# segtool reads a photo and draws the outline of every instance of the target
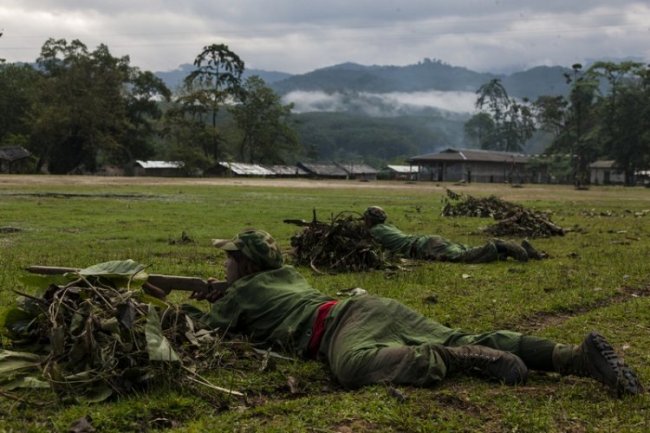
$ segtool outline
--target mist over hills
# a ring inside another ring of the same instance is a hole
[[[366,66],[349,62],[318,69],[304,74],[294,75],[282,72],[248,69],[244,70],[244,78],[253,75],[258,75],[279,94],[284,95],[293,91],[348,92],[384,93],[399,92],[448,91],[474,92],[482,85],[495,78],[499,78],[512,97],[535,99],[541,95],[565,95],[569,90],[562,74],[572,70],[558,66],[540,66],[510,74],[499,74],[475,72],[463,67],[452,66],[439,60],[425,59],[417,64],[402,66]],[[160,71],[155,73],[171,88],[175,89],[193,68],[192,64],[184,64],[171,71]]]
[[[484,73],[450,65],[438,60],[425,59],[417,64],[402,66],[366,66],[349,62],[318,69],[304,74],[294,75],[281,72],[245,69],[244,78],[257,74],[283,98],[283,103],[293,103],[294,122],[301,142],[314,160],[349,159],[367,162],[378,166],[387,161],[400,163],[412,155],[437,151],[447,147],[467,148],[473,145],[466,142],[463,131],[464,124],[475,110],[476,92],[482,85],[498,77],[512,97],[534,100],[541,95],[567,95],[569,90],[563,74],[572,71],[568,68],[541,66],[508,74]],[[186,63],[175,70],[155,73],[175,90],[194,66]],[[526,152],[535,153],[542,151],[548,144],[544,137],[537,135],[526,147]]]

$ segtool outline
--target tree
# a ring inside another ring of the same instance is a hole
[[[591,75],[583,74],[581,64],[572,65],[573,74],[564,73],[566,83],[571,85],[568,99],[562,96],[542,96],[535,102],[536,118],[542,129],[552,132],[554,139],[548,149],[549,153],[562,154],[568,154],[570,159],[570,178],[578,189],[589,182],[589,163],[595,159],[599,153],[598,146],[594,131],[598,124],[595,117],[596,97],[599,87],[598,81]]]
[[[569,135],[570,152],[573,162],[574,183],[577,189],[588,183],[589,179],[589,163],[595,159],[598,152],[592,131],[595,124],[594,112],[598,82],[591,77],[581,73],[582,64],[573,64],[572,68],[574,72],[572,77],[565,75],[568,83],[573,83],[569,98],[571,105],[570,122],[573,126],[573,136]]]
[[[132,68],[130,72],[128,91],[125,96],[127,127],[119,146],[115,151],[111,159],[115,161],[119,161],[130,167],[135,159],[147,159],[154,154],[152,140],[158,133],[154,127],[156,121],[162,118],[163,112],[161,108],[161,102],[168,102],[171,97],[171,92],[162,80],[149,71],[142,71],[137,68]]]
[[[609,62],[597,62],[589,69],[588,73],[594,80],[605,79],[608,84],[608,94],[599,100],[597,114],[599,119],[598,126],[594,132],[602,147],[604,154],[615,160],[618,167],[624,171],[626,185],[633,185],[635,181],[635,173],[639,168],[644,167],[650,152],[650,146],[648,134],[648,117],[649,110],[648,73],[649,69],[641,63],[633,62],[624,62],[617,64]]]
[[[152,106],[159,97],[164,98],[170,93],[162,83],[130,66],[128,56],[117,58],[112,56],[107,46],[101,44],[91,53],[80,40],[70,41],[49,39],[43,46],[37,63],[43,75],[38,97],[33,106],[30,114],[33,126],[31,141],[32,151],[39,157],[38,168],[45,163],[52,173],[66,173],[76,170],[95,171],[101,155],[109,162],[123,163],[136,154],[145,134],[149,132],[143,126],[155,112]]]
[[[494,126],[490,134],[482,140],[483,148],[502,151],[518,152],[522,150],[526,141],[531,138],[535,128],[532,112],[526,99],[521,104],[509,97],[506,90],[499,79],[492,79],[477,90],[478,97],[475,106],[484,113],[491,117]]]
[[[105,46],[99,46],[97,53],[90,53],[85,45],[76,39],[69,44],[63,39],[59,40],[49,39],[43,46],[37,62],[45,77],[38,100],[32,113],[34,120],[34,127],[32,140],[34,152],[39,156],[39,166],[47,163],[49,170],[54,173],[66,173],[76,169],[95,171],[99,150],[114,147],[115,138],[112,132],[122,130],[123,107],[118,102],[120,98],[120,87],[116,87],[116,83],[122,83],[126,74],[126,59],[116,59],[111,56]]]
[[[174,104],[165,112],[163,124],[163,134],[169,145],[168,153],[167,157],[176,161],[182,161],[187,174],[204,169],[210,166],[212,162],[208,155],[205,152],[205,143],[210,143],[210,138],[205,127],[205,123],[202,118],[188,115],[186,108],[178,104]]]
[[[555,138],[549,150],[556,153],[567,153],[571,155],[572,178],[577,188],[588,183],[589,175],[588,164],[599,157],[614,159],[618,168],[625,172],[625,183],[630,185],[635,183],[634,174],[640,168],[646,168],[650,160],[650,80],[650,69],[641,63],[631,62],[614,63],[608,62],[597,62],[584,73],[580,64],[572,64],[573,74],[565,74],[566,81],[571,87],[569,98],[555,97],[543,97],[536,100],[537,118],[543,127],[554,132]]]
[[[177,98],[182,110],[180,114],[185,114],[191,117],[200,118],[205,122],[207,117],[211,120],[206,130],[209,140],[203,143],[203,149],[206,156],[211,156],[216,162],[220,156],[219,139],[217,125],[217,115],[222,105],[229,101],[238,100],[241,95],[241,79],[244,69],[244,62],[224,44],[213,44],[203,48],[202,52],[197,56],[194,62],[196,69],[187,76],[184,81],[185,88],[182,96]]]
[[[8,64],[0,63],[0,145],[18,145],[27,146],[31,129],[31,125],[27,115],[32,104],[35,99],[41,76],[35,69],[28,65]]]
[[[535,116],[540,128],[549,132],[557,139],[563,132],[567,125],[568,109],[569,103],[564,96],[541,96],[534,102]]]
[[[489,141],[495,137],[495,124],[491,116],[485,112],[480,112],[475,114],[465,123],[464,128],[465,136],[476,145],[477,148],[488,149],[494,147],[494,144]]]
[[[279,97],[259,76],[253,76],[247,79],[243,87],[242,102],[230,109],[237,124],[242,133],[242,137],[238,147],[239,159],[253,163],[263,162],[270,163],[285,163],[291,153],[295,154],[298,149],[297,133],[289,126],[289,120],[293,104],[282,105]]]

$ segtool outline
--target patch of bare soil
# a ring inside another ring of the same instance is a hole
[[[20,232],[23,230],[20,228],[8,226],[2,226],[4,227],[0,227],[0,233],[15,233]]]
[[[505,329],[516,329],[520,332],[533,334],[543,329],[559,325],[573,317],[592,311],[596,309],[625,302],[633,298],[650,296],[650,286],[640,288],[624,287],[619,288],[617,293],[610,297],[591,304],[573,308],[569,307],[566,310],[557,312],[539,312],[527,317],[515,324],[505,325]]]

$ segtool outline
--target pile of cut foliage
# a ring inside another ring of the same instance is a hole
[[[552,222],[549,215],[543,212],[530,210],[521,205],[509,202],[492,195],[484,198],[476,198],[470,195],[456,193],[448,189],[442,212],[443,216],[491,217],[499,222],[487,227],[485,231],[494,236],[538,237],[561,236],[565,235],[565,230]]]
[[[0,351],[0,389],[6,397],[7,392],[22,388],[49,388],[63,401],[79,401],[98,402],[115,395],[122,395],[173,378],[175,386],[202,384],[209,388],[237,395],[239,393],[214,386],[195,373],[223,360],[226,346],[215,331],[199,330],[192,318],[182,311],[144,293],[140,286],[148,278],[143,266],[131,260],[102,263],[65,276],[74,280],[63,284],[50,284],[40,297],[24,294],[19,303],[4,314],[2,332],[9,345]]]
[[[353,212],[344,212],[332,217],[330,222],[324,222],[317,220],[315,210],[312,222],[306,222],[302,220],[284,220],[284,222],[304,226],[303,230],[291,237],[292,254],[295,264],[309,266],[317,272],[321,272],[321,268],[333,272],[364,271],[374,269],[383,269],[389,266],[389,262],[385,258],[381,246],[373,240],[360,215]]]

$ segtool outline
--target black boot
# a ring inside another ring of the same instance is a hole
[[[529,259],[541,260],[548,257],[549,256],[545,253],[541,252],[534,248],[532,244],[527,240],[526,239],[521,242],[521,246],[523,247],[527,254]]]
[[[643,392],[643,388],[635,372],[625,364],[622,358],[617,355],[612,347],[603,336],[595,332],[591,332],[585,339],[580,346],[558,344],[553,351],[553,363],[556,370],[560,373],[566,375],[573,375],[592,378],[600,382],[620,396],[625,395],[635,395]]]
[[[518,261],[525,262],[528,260],[528,255],[526,251],[523,247],[519,245],[514,242],[506,241],[499,239],[494,239],[493,241],[496,246],[498,251],[500,255],[507,257],[511,257]]]
[[[466,345],[455,347],[442,347],[449,373],[462,373],[467,374],[474,373],[478,373],[501,382],[508,385],[523,384],[526,382],[528,369],[522,360],[517,356],[511,353],[494,349],[488,347],[477,345]]]

